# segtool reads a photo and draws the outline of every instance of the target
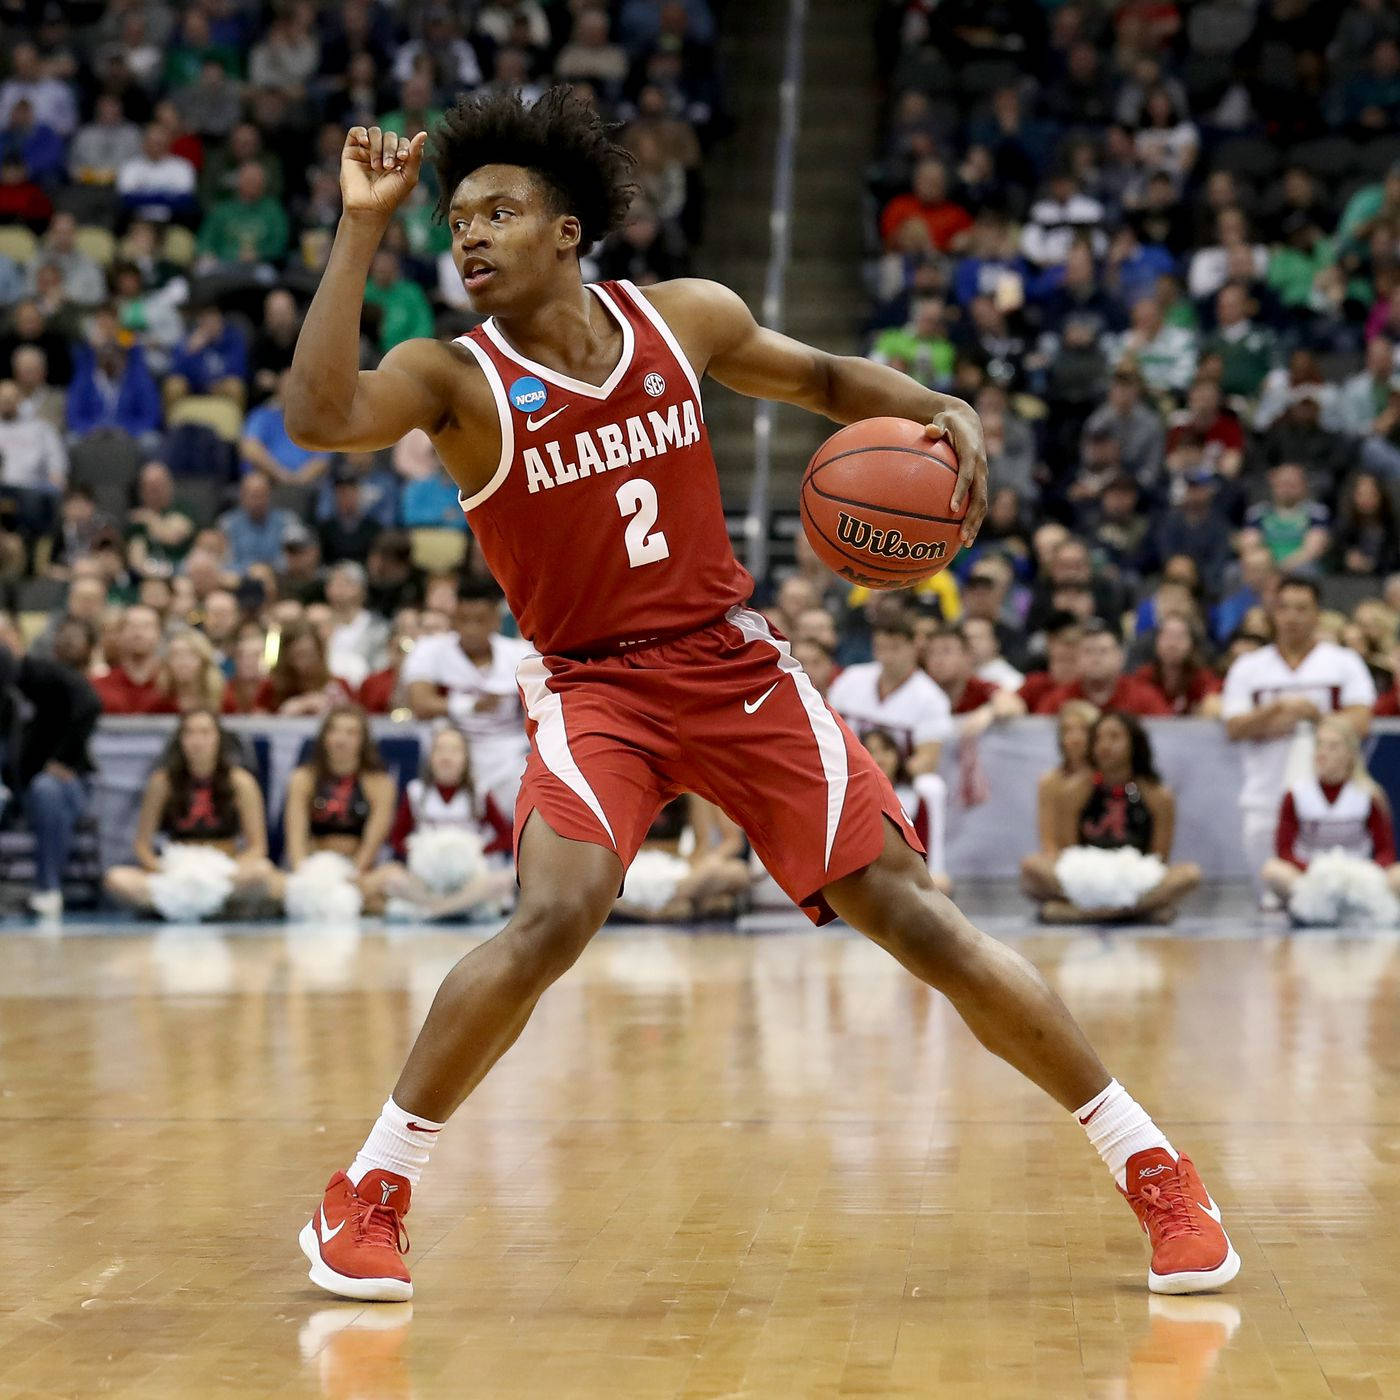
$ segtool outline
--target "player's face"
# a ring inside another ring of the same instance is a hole
[[[452,198],[448,216],[454,262],[475,311],[489,313],[517,304],[552,273],[556,259],[576,249],[580,230],[576,219],[558,214],[543,183],[529,171],[519,166],[490,165],[479,168],[461,182]]]

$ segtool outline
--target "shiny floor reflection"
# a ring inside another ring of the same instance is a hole
[[[340,1304],[309,1286],[294,1237],[329,1174],[348,1161],[391,1082],[441,977],[475,938],[446,932],[180,930],[0,937],[0,1198],[7,1206],[0,1305],[0,1397],[505,1397],[1148,1396],[1400,1396],[1400,945],[1394,940],[1242,932],[1234,926],[1187,937],[1030,937],[1020,946],[1045,969],[1120,1076],[1202,1166],[1245,1263],[1239,1283],[1211,1299],[1148,1298],[1143,1237],[1074,1123],[981,1049],[941,1001],[856,937],[804,930],[750,937],[608,931],[543,1002],[521,1040],[451,1125],[409,1217],[417,1297],[411,1306]]]

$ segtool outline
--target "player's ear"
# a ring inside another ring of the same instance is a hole
[[[561,252],[578,248],[582,238],[582,230],[580,220],[574,215],[565,215],[559,220],[557,237]]]

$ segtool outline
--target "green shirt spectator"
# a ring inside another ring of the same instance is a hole
[[[1255,325],[1248,317],[1248,293],[1241,284],[1231,282],[1222,288],[1216,298],[1217,325],[1215,331],[1205,338],[1201,347],[1202,357],[1218,353],[1223,362],[1221,389],[1224,394],[1254,398],[1272,366],[1275,346],[1273,336],[1266,328]]]
[[[380,317],[378,344],[381,352],[386,352],[405,340],[416,337],[431,337],[434,333],[434,320],[431,307],[421,287],[402,276],[398,256],[390,250],[382,249],[376,253],[371,266],[371,274],[365,290],[365,302],[378,310]]]
[[[954,348],[945,331],[945,307],[937,298],[926,298],[915,304],[913,321],[903,327],[891,328],[879,334],[870,357],[877,362],[900,369],[928,388],[942,389],[951,383],[955,356]]]
[[[1324,237],[1301,211],[1290,216],[1285,225],[1286,242],[1275,247],[1270,257],[1266,275],[1266,283],[1277,295],[1283,305],[1291,308],[1309,306],[1317,274],[1335,261],[1335,250],[1332,241]]]
[[[261,165],[249,160],[238,171],[236,196],[216,203],[201,227],[198,239],[199,251],[226,263],[279,261],[285,256],[289,241],[289,228],[286,214],[281,205],[266,193],[266,175]]]
[[[281,159],[265,148],[261,132],[256,126],[246,122],[235,127],[226,146],[209,154],[200,176],[199,191],[201,204],[206,211],[222,200],[236,196],[238,172],[244,164],[252,161],[264,169],[266,194],[280,201],[283,193],[283,172]]]

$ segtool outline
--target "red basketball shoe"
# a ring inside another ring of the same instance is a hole
[[[358,1300],[405,1301],[413,1296],[412,1280],[402,1257],[410,1245],[401,1221],[410,1206],[411,1185],[404,1177],[381,1169],[368,1172],[356,1187],[344,1172],[338,1172],[329,1181],[319,1210],[301,1231],[298,1244],[310,1262],[309,1278],[331,1294]]]
[[[1148,1277],[1149,1290],[1163,1295],[1213,1291],[1232,1281],[1240,1269],[1240,1260],[1220,1222],[1220,1212],[1206,1191],[1191,1160],[1184,1155],[1175,1160],[1164,1148],[1153,1148],[1131,1155],[1126,1165],[1126,1190],[1122,1190],[1150,1239],[1153,1251]]]

